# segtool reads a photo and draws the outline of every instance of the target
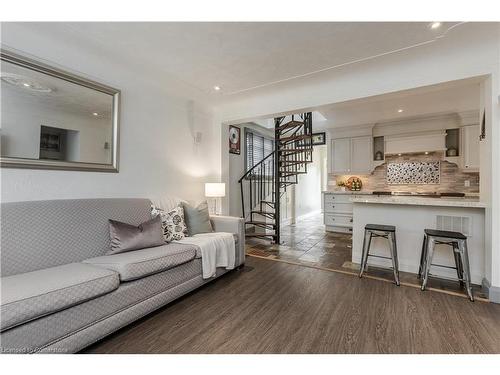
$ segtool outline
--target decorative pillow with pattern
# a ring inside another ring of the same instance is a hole
[[[152,205],[151,208],[151,213],[152,217],[157,217],[155,216],[160,215],[162,223],[163,233],[166,242],[169,242],[183,239],[187,234],[187,229],[184,218],[184,211],[182,206],[180,205],[169,211],[165,211]]]

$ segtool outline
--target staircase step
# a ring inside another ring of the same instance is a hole
[[[282,130],[297,127],[295,126],[300,126],[304,125],[304,122],[300,121],[291,120],[293,121],[289,121],[285,124],[278,126],[277,130]]]
[[[274,234],[255,233],[254,233],[245,233],[245,237],[254,237],[263,238],[270,237],[274,239],[276,235]]]
[[[266,203],[264,204],[273,205],[274,207],[274,202],[265,200],[261,200],[261,203]]]
[[[298,174],[307,174],[307,171],[297,171],[281,170],[280,168],[280,177],[288,177],[284,175],[288,175],[292,176]]]
[[[300,126],[304,125],[304,122],[303,122],[292,120],[285,124],[279,126],[277,129],[281,131],[282,130],[286,129]]]
[[[295,135],[297,136],[292,136],[281,138],[280,137],[280,142],[285,143],[285,142],[298,141],[308,139],[312,139],[312,136],[310,135]]]
[[[294,154],[299,153],[310,152],[313,150],[311,149],[282,149],[278,151],[283,154]]]
[[[271,227],[274,229],[276,225],[275,223],[268,222],[262,221],[252,220],[254,221],[249,221],[245,222],[245,225],[253,225],[260,226]]]
[[[275,214],[274,212],[264,211],[260,211],[252,210],[251,213],[259,215],[264,216],[271,218],[274,218]]]
[[[311,162],[309,161],[296,161],[280,160],[280,163],[283,165],[293,165],[307,163]]]
[[[280,171],[280,177],[291,177],[300,174],[307,174],[307,172],[305,171]]]

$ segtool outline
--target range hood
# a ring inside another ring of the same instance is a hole
[[[446,132],[440,130],[438,131],[422,132],[407,134],[385,136],[385,154],[391,155],[392,154],[419,153],[441,151],[446,151]]]

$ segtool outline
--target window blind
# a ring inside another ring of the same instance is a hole
[[[246,157],[246,171],[247,171],[264,159],[264,158],[274,151],[274,141],[271,139],[247,130],[245,133]]]

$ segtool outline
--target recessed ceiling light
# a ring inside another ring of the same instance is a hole
[[[94,117],[95,116],[96,116],[100,115],[96,112],[93,112]]]
[[[396,112],[401,113],[403,112],[403,109],[397,109],[399,110]]]
[[[10,85],[18,87],[24,90],[28,90],[39,93],[50,93],[56,90],[53,88],[49,87],[30,78],[19,75],[8,73],[1,73],[1,80],[6,83]]]
[[[218,86],[214,86],[214,90],[217,91],[219,91],[221,88]]]
[[[430,29],[436,29],[440,27],[441,26],[441,22],[433,22],[430,27],[432,28]]]

